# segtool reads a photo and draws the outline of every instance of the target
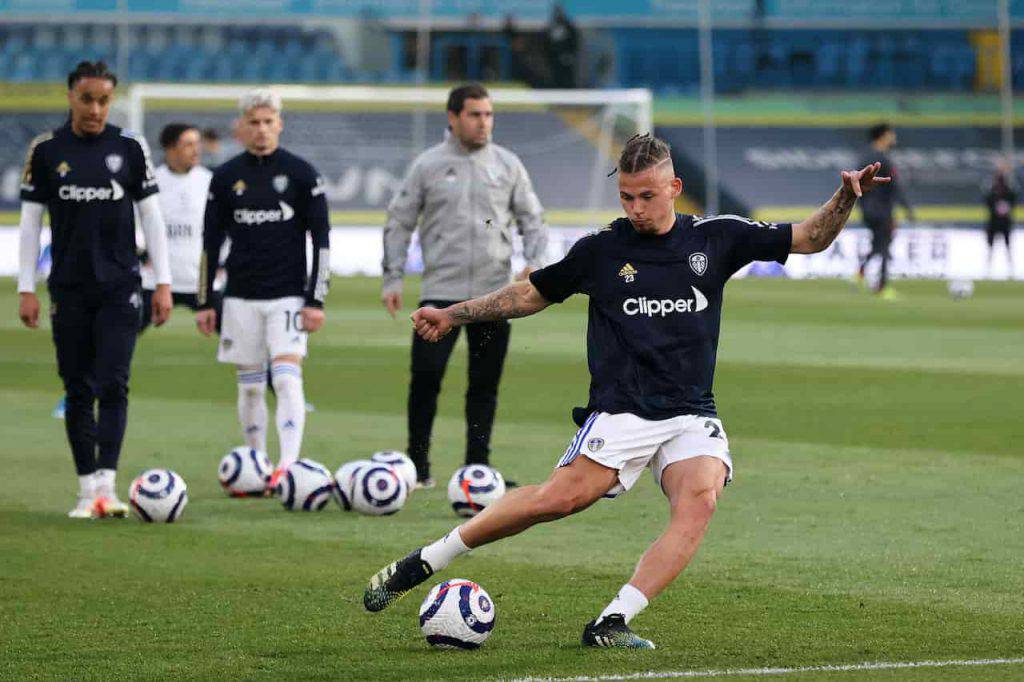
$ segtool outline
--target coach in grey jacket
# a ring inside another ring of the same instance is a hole
[[[507,284],[511,278],[512,232],[513,221],[522,236],[527,266],[515,279],[525,278],[531,270],[541,266],[548,236],[541,207],[522,162],[513,152],[492,143],[493,109],[488,92],[480,85],[464,85],[451,90],[447,105],[449,133],[445,141],[423,152],[412,164],[402,186],[389,205],[384,233],[383,302],[392,317],[402,308],[402,282],[409,244],[418,223],[424,266],[420,305],[446,306],[488,293]],[[467,421],[466,463],[489,463],[489,444],[496,407],[497,393],[511,330],[507,321],[466,325],[469,347],[469,371],[465,413]],[[439,343],[427,343],[413,333],[412,370],[408,401],[408,453],[416,464],[420,485],[431,485],[429,460],[430,437],[443,375],[458,335],[457,330]]]

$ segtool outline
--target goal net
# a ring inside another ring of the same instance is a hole
[[[282,145],[312,162],[325,178],[333,225],[382,226],[386,205],[415,156],[443,139],[446,124],[445,107],[448,90],[441,87],[314,86],[272,85],[284,101],[285,128]],[[649,90],[544,90],[490,88],[495,108],[494,141],[519,155],[530,174],[551,224],[593,227],[608,219],[618,207],[615,179],[607,177],[626,138],[652,129],[652,99]],[[122,119],[130,129],[143,132],[155,150],[160,128],[171,122],[180,121],[218,130],[229,152],[241,151],[230,137],[238,100],[252,85],[136,84],[122,103]]]

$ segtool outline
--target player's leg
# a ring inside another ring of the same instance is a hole
[[[627,624],[688,565],[698,548],[723,487],[731,475],[732,466],[727,437],[720,420],[712,417],[676,417],[677,433],[660,446],[650,465],[655,477],[670,502],[670,518],[668,527],[643,555],[630,579],[595,620],[586,626],[583,637],[584,645],[604,647],[652,648],[652,643],[635,635]]]
[[[894,234],[894,227],[891,221],[879,228],[879,248],[881,260],[879,279],[876,291],[882,294],[891,296],[892,291],[888,289],[888,273],[891,256],[891,245]]]
[[[52,335],[55,346],[58,372],[64,384],[66,400],[65,427],[79,482],[78,504],[68,513],[71,518],[93,518],[95,496],[94,475],[96,468],[96,440],[95,399],[91,378],[94,356],[93,317],[96,312],[82,292],[51,288],[51,307]]]
[[[237,387],[237,406],[238,418],[247,447],[266,452],[266,445],[268,414],[265,397],[266,389],[265,377],[267,370],[265,363],[254,365],[236,365]]]
[[[127,422],[130,367],[138,332],[142,301],[141,290],[133,284],[105,287],[94,325],[95,352],[94,381],[98,405],[96,496],[97,511],[103,516],[127,517],[129,507],[119,500],[116,493],[116,473]]]
[[[372,578],[364,594],[364,606],[371,611],[379,611],[396,601],[436,572],[445,568],[452,559],[472,549],[519,533],[536,524],[558,519],[585,509],[602,497],[618,483],[617,471],[585,457],[577,457],[571,464],[557,468],[544,484],[515,488],[476,516],[438,540],[385,567]]]
[[[468,383],[465,400],[466,434],[467,438],[465,464],[489,464],[490,443],[497,403],[498,390],[509,342],[511,325],[505,320],[500,321],[471,324],[466,327],[469,348]]]
[[[628,626],[631,619],[647,606],[648,602],[668,586],[691,561],[701,543],[726,479],[728,469],[722,460],[707,455],[673,463],[666,468],[662,475],[662,483],[670,504],[670,520],[667,528],[643,555],[633,575],[599,616],[585,627],[582,639],[586,646],[622,648],[654,648],[653,643],[636,635]]]
[[[871,234],[871,248],[861,259],[858,269],[858,278],[862,283],[865,276],[867,266],[874,257],[879,254],[878,245],[878,231],[876,222],[865,216],[864,221],[866,226]]]
[[[234,297],[228,297],[223,300],[218,318],[221,322],[221,331],[217,357],[220,362],[234,365],[236,370],[237,400],[236,404],[239,423],[247,446],[265,451],[268,419],[265,397],[266,386],[265,381],[267,354],[263,306],[265,302]]]
[[[265,318],[267,344],[271,362],[271,378],[276,397],[276,411],[275,420],[280,444],[278,470],[282,470],[300,457],[306,415],[302,363],[307,351],[307,334],[301,327],[301,311],[305,301],[300,297],[288,297],[267,302],[267,314]]]
[[[437,343],[426,342],[413,331],[411,351],[411,371],[407,404],[408,454],[417,467],[417,478],[420,484],[431,485],[429,454],[433,424],[436,413],[438,396],[449,359],[458,338],[460,329],[456,328]],[[445,301],[420,301],[421,306],[445,307],[453,302]]]

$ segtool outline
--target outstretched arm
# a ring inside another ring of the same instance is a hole
[[[421,308],[413,313],[411,317],[417,334],[428,341],[435,342],[447,335],[454,327],[476,322],[493,321],[523,317],[533,314],[549,306],[550,302],[544,298],[528,279],[512,283],[499,290],[478,298],[455,304],[444,309],[430,308]]]
[[[808,254],[824,251],[835,239],[846,223],[857,199],[878,185],[890,182],[892,178],[876,176],[882,164],[875,162],[858,171],[841,171],[842,184],[829,201],[816,211],[810,218],[793,225],[791,253]]]

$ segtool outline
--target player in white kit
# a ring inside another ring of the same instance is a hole
[[[162,129],[159,140],[165,155],[165,162],[154,171],[160,191],[159,199],[165,220],[172,282],[171,288],[174,305],[188,306],[193,311],[198,309],[197,296],[199,280],[199,268],[202,251],[203,220],[212,172],[201,165],[201,148],[200,131],[193,125],[182,123],[171,123]],[[142,267],[144,310],[141,328],[145,329],[150,323],[150,302],[155,286],[153,271],[148,267]]]

